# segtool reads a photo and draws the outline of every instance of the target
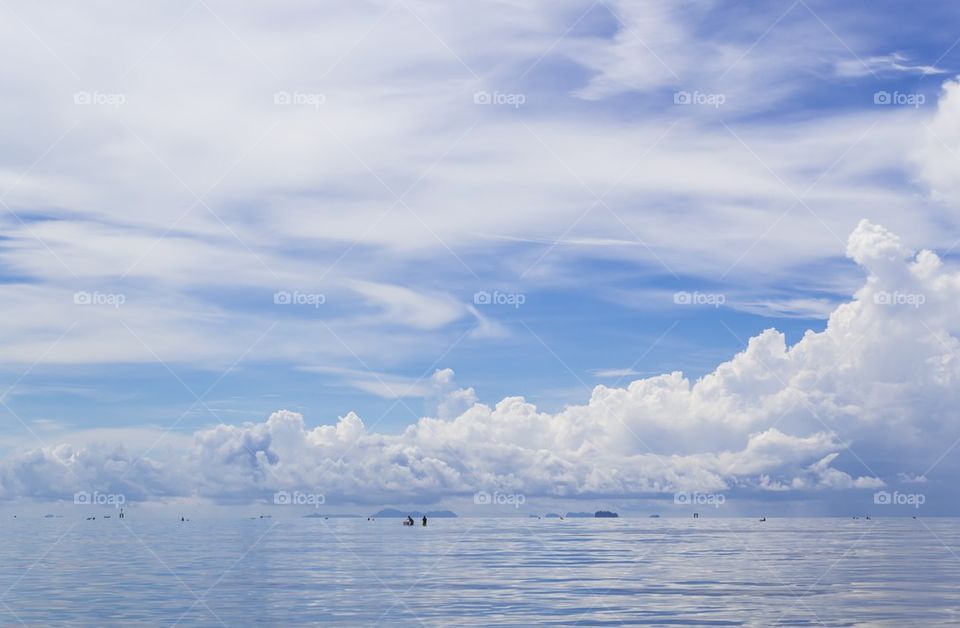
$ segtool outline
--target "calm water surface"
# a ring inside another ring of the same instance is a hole
[[[765,523],[741,519],[665,519],[573,520],[487,519],[432,520],[427,528],[404,528],[398,520],[265,519],[176,522],[140,521],[130,517],[124,520],[21,519],[5,523],[0,535],[0,620],[3,625],[128,625],[134,621],[157,625],[285,625],[301,623],[363,625],[728,625],[875,626],[960,625],[960,521],[949,519],[772,519]]]

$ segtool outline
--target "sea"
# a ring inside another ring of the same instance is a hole
[[[430,520],[427,526],[404,527],[399,519],[256,518],[250,519],[139,520],[129,515],[124,519],[19,518],[5,521],[0,532],[0,625],[16,625],[287,626],[292,625],[425,626],[935,626],[960,626],[960,521],[934,518],[816,519],[577,519],[467,518]]]

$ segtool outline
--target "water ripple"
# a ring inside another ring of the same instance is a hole
[[[587,520],[466,519],[433,521],[428,528],[405,528],[394,520],[327,520],[313,519],[169,522],[120,520],[19,520],[5,527],[0,537],[0,622],[4,624],[118,625],[133,622],[173,625],[323,624],[527,625],[817,626],[960,625],[960,525],[953,519],[911,520],[786,519],[761,523],[751,520]]]

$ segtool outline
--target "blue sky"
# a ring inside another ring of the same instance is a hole
[[[357,465],[397,464],[380,474],[430,478],[401,497],[430,503],[503,488],[549,499],[670,495],[680,489],[743,492],[758,500],[779,499],[790,485],[800,501],[837,503],[836,491],[886,489],[944,463],[932,443],[891,462],[886,444],[858,440],[867,426],[929,431],[950,443],[960,432],[946,417],[933,428],[916,408],[947,408],[944,372],[904,382],[881,412],[855,393],[892,382],[871,367],[897,338],[932,338],[918,364],[950,362],[954,330],[947,312],[928,305],[929,319],[863,305],[884,284],[904,289],[909,275],[932,303],[951,281],[958,237],[954,80],[960,69],[954,6],[948,3],[846,5],[802,0],[748,7],[725,2],[629,2],[435,3],[406,1],[237,7],[225,2],[150,3],[131,9],[9,2],[2,41],[19,63],[0,72],[4,142],[0,155],[0,288],[4,295],[0,448],[4,499],[60,499],[79,488],[111,488],[149,499],[254,499],[310,481],[349,503],[365,472],[330,468],[340,454],[310,450],[326,427],[355,412],[372,444]],[[229,487],[175,477],[162,469],[204,464],[196,452],[220,437],[237,440],[250,458]],[[788,356],[776,402],[763,359],[756,374],[733,358],[771,328],[791,347],[810,330],[821,335]],[[512,396],[534,403],[554,440],[532,445],[484,413]],[[738,384],[673,407],[655,389],[658,375],[681,372],[690,386],[724,373],[723,363],[737,373]],[[284,409],[301,417],[307,469],[286,470],[278,428],[301,429],[269,416]],[[534,458],[548,451],[564,471],[550,477],[497,467],[513,446]],[[749,443],[762,434],[778,449],[740,471],[719,471],[695,456],[753,455]],[[734,442],[719,436],[694,446],[659,423],[672,414],[693,436],[738,420]],[[810,378],[832,350],[853,360],[834,390]],[[656,482],[641,456],[693,456]],[[454,441],[462,436],[501,452],[469,461]],[[944,260],[941,280],[919,275],[924,247]],[[899,235],[905,270],[874,262]],[[575,471],[592,448],[618,458],[591,471]],[[422,435],[433,418],[450,423],[442,445]],[[632,398],[608,413],[597,385]],[[806,419],[780,407],[800,390]],[[877,343],[847,346],[846,324]],[[564,422],[587,430],[576,447]],[[370,485],[367,494],[388,498],[387,485]],[[860,309],[852,322],[841,312],[850,303]]]

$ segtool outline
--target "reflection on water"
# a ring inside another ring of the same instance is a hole
[[[960,625],[960,523],[950,519],[884,519],[680,520],[663,519],[575,520],[481,519],[432,520],[428,528],[401,526],[399,520],[264,519],[231,521],[147,522],[129,518],[122,520],[15,520],[0,533],[0,621],[3,625],[65,623],[100,625],[143,621],[151,624],[226,625],[313,623],[382,624],[571,625],[671,624],[676,625]]]

